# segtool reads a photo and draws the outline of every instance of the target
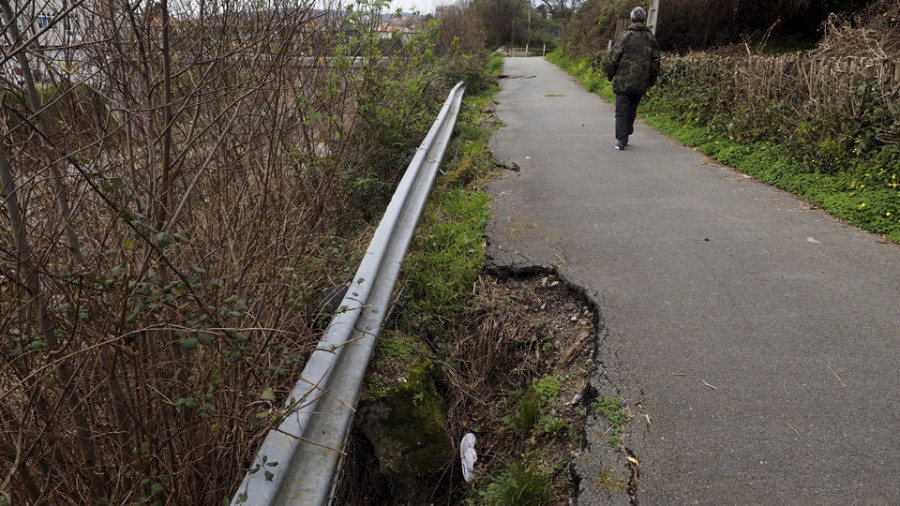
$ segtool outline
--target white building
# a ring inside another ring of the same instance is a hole
[[[85,25],[84,8],[79,4],[73,7],[69,0],[14,0],[12,4],[18,36],[9,28],[12,22],[3,15],[3,24],[5,28],[0,39],[3,63],[3,77],[13,83],[20,84],[22,78],[18,60],[16,56],[22,49],[23,45],[27,45],[29,50],[31,66],[38,79],[54,71],[72,72],[76,70],[80,62],[78,46],[84,39],[83,29]]]

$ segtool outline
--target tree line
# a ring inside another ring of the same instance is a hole
[[[851,14],[862,11],[872,4],[870,0],[660,0],[657,37],[663,50],[684,52],[745,42],[758,43],[775,39],[787,39],[796,44],[811,44],[820,36],[823,22],[832,14]],[[627,15],[637,4],[649,9],[649,1],[619,0],[586,0],[579,8],[567,27],[565,38],[567,48],[586,55],[605,48],[608,40],[614,38],[617,20]]]

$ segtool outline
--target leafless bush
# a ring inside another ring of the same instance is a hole
[[[900,56],[900,0],[880,0],[854,16],[831,15],[823,27],[823,36],[816,50],[816,54],[833,56],[848,55],[887,59]]]
[[[369,29],[377,18],[364,10],[350,17],[314,10],[312,3],[203,1],[182,3],[76,2],[48,18],[33,3],[1,1],[8,45],[3,45],[3,144],[0,149],[3,202],[0,235],[0,503],[37,504],[219,503],[233,491],[263,430],[281,420],[284,399],[317,336],[316,292],[348,275],[330,266],[347,265],[346,256],[355,252],[361,205],[349,198],[368,184],[391,185],[410,142],[427,126],[428,106],[439,95],[441,82],[422,55],[425,36],[385,61]],[[68,36],[52,40],[45,38],[61,30]]]
[[[436,43],[436,50],[442,54],[446,54],[452,51],[467,53],[477,52],[485,50],[485,34],[480,17],[470,2],[466,0],[461,0],[455,4],[441,7],[436,11],[436,18],[441,22],[441,29],[439,38]]]

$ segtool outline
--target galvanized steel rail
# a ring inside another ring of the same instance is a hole
[[[341,308],[307,363],[287,402],[289,414],[276,430],[271,430],[265,439],[251,467],[233,498],[231,505],[322,505],[328,503],[334,477],[355,410],[365,372],[388,307],[400,268],[452,133],[465,88],[461,81],[453,89],[429,132],[417,151],[398,187],[341,304]]]

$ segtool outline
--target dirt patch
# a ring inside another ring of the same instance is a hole
[[[569,505],[578,487],[569,465],[581,448],[591,400],[587,381],[594,368],[594,353],[599,317],[593,303],[576,288],[569,286],[553,272],[543,271],[501,279],[485,275],[473,286],[473,295],[459,328],[450,328],[445,335],[421,336],[432,353],[435,381],[445,404],[447,437],[454,443],[441,472],[432,475],[406,478],[382,474],[369,442],[356,430],[349,448],[338,497],[338,504],[461,504],[469,500],[481,505],[503,503],[505,493],[526,493],[542,504]],[[463,481],[459,455],[459,442],[468,431],[477,435],[475,478],[470,484]],[[519,492],[507,489],[524,486]]]

